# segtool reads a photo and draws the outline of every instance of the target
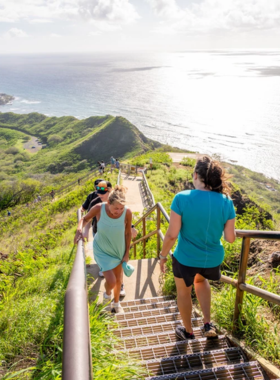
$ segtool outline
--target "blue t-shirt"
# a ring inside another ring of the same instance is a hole
[[[186,266],[202,268],[210,268],[218,266],[222,263],[224,256],[224,249],[220,240],[221,239],[225,224],[229,220],[235,218],[235,212],[232,200],[224,195],[213,191],[192,190],[189,190],[178,193],[174,198],[171,207],[173,211],[182,217],[182,225],[179,233],[177,246],[174,252],[174,257],[182,264]]]

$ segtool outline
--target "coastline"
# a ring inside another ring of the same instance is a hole
[[[15,97],[14,96],[3,93],[0,93],[0,105],[7,105],[7,104],[11,105],[13,103],[11,102],[15,100]]]

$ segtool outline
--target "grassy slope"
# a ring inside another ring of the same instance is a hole
[[[252,200],[268,211],[273,214],[274,219],[276,222],[276,228],[279,229],[280,227],[280,184],[278,180],[270,179],[263,175],[264,174],[254,172],[246,168],[240,166],[227,164],[223,165],[228,168],[228,172],[233,176],[233,180],[243,191],[249,195]],[[277,191],[272,191],[266,187],[266,184],[271,186]]]
[[[64,195],[53,202],[45,201],[36,205],[30,210],[20,206],[13,210],[13,216],[7,224],[4,220],[1,224],[0,287],[0,377],[4,379],[61,379],[61,373],[63,318],[63,299],[75,253],[72,242],[76,225],[76,211],[93,187],[94,178],[83,186],[72,188],[71,192]],[[92,337],[94,375],[96,379],[131,379],[138,370],[133,363],[129,367],[122,356],[114,357],[109,354],[114,340],[106,325],[112,323],[100,314],[100,309],[96,304],[92,304],[90,310],[90,318]],[[117,177],[117,173],[104,175],[115,184]]]

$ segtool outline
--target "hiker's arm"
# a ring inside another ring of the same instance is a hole
[[[74,239],[74,244],[76,244],[82,238],[84,242],[83,234],[82,231],[84,227],[92,218],[96,216],[100,213],[101,207],[102,204],[98,204],[91,208],[91,209],[84,217],[80,219]]]

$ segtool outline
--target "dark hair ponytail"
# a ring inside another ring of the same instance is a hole
[[[218,161],[212,160],[208,156],[204,156],[200,159],[198,159],[195,167],[195,171],[198,175],[200,179],[205,185],[205,187],[212,191],[224,194],[229,196],[231,191],[228,183],[226,182],[230,177],[226,175],[225,171],[222,167]]]

